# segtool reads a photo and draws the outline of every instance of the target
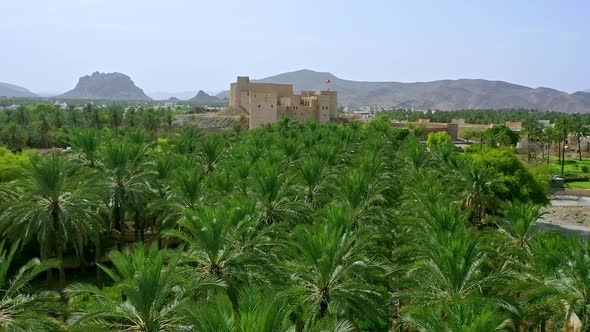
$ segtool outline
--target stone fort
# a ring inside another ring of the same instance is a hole
[[[236,82],[231,84],[229,108],[240,108],[247,112],[249,116],[249,129],[257,128],[267,123],[273,123],[285,116],[301,121],[310,120],[314,120],[320,123],[324,123],[337,118],[337,92],[328,90],[317,93],[313,91],[303,91],[299,94],[295,94],[291,84],[256,83],[250,81],[249,77],[238,77]]]

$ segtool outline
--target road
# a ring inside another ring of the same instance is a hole
[[[558,224],[546,222],[541,217],[536,224],[537,230],[546,231],[548,230],[561,232],[570,235],[578,235],[586,239],[590,237],[590,227],[568,224]],[[586,207],[590,208],[590,197],[559,195],[553,195],[549,197],[551,206],[558,206],[562,207],[567,206]]]

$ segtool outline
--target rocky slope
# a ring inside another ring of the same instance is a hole
[[[14,97],[25,98],[29,97],[33,98],[36,97],[40,97],[27,89],[22,87],[6,83],[4,83],[0,82],[0,97]]]
[[[190,99],[189,100],[189,101],[199,103],[205,104],[210,103],[219,103],[223,101],[223,100],[215,96],[212,96],[206,93],[202,90],[199,90],[197,94],[197,95]]]
[[[96,72],[91,75],[84,76],[80,78],[78,83],[74,89],[55,98],[74,99],[86,99],[109,100],[122,100],[143,101],[152,100],[140,88],[136,86],[129,76],[121,73],[102,73]]]
[[[391,82],[366,82],[341,79],[329,73],[306,70],[295,71],[253,81],[272,83],[288,83],[293,84],[296,91],[307,90],[319,90],[330,88],[337,91],[339,104],[347,106],[365,106],[376,105],[386,107],[401,107],[405,108],[451,110],[456,109],[491,109],[524,108],[555,111],[572,113],[577,112],[590,112],[590,93],[578,92],[571,94],[548,88],[532,88],[500,81],[491,81],[479,79],[442,80],[438,81],[409,83]],[[224,92],[216,96],[222,98],[227,97],[228,92]],[[328,79],[331,83],[325,84]]]

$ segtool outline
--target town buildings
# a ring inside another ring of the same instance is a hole
[[[238,77],[236,82],[231,84],[230,92],[229,109],[241,108],[249,115],[249,129],[257,128],[267,123],[275,122],[282,117],[287,116],[299,121],[314,120],[320,123],[324,123],[337,118],[337,92],[328,90],[317,93],[312,91],[303,91],[299,94],[295,94],[291,84],[282,84],[260,83],[250,82],[249,77]]]

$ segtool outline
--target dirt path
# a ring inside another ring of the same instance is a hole
[[[590,190],[578,190],[570,191],[551,195],[551,204],[544,209],[545,213],[541,219],[537,223],[537,228],[541,230],[554,230],[569,234],[577,234],[585,238],[590,237],[590,196]],[[580,195],[576,195],[580,191],[586,191]]]

